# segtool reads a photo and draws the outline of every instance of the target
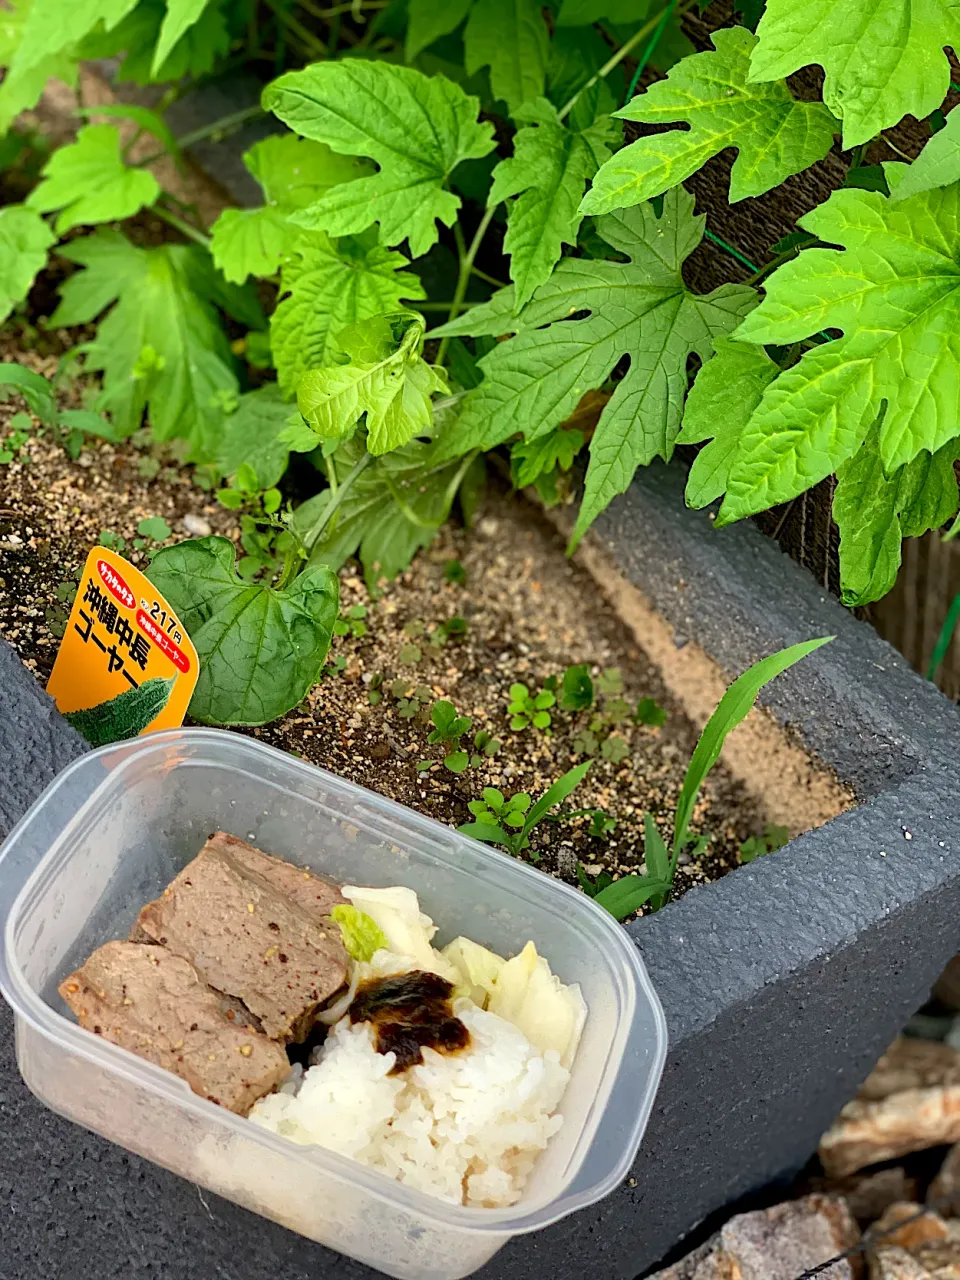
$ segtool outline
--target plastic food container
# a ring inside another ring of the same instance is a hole
[[[4,926],[0,986],[15,1013],[18,1066],[27,1085],[49,1108],[198,1184],[401,1280],[456,1280],[474,1272],[514,1235],[538,1230],[608,1194],[629,1172],[650,1112],[667,1050],[664,1016],[635,947],[621,927],[589,900],[547,876],[390,801],[241,735],[190,728],[159,733],[86,755],[63,772],[19,824],[0,851],[0,917]],[[156,896],[217,828],[342,881],[373,885],[408,884],[440,926],[439,945],[462,933],[502,953],[513,953],[530,937],[563,980],[580,982],[590,1013],[562,1107],[565,1122],[541,1158],[521,1203],[501,1210],[470,1209],[436,1200],[327,1150],[297,1146],[195,1095],[178,1078],[83,1030],[71,1020],[57,994],[57,983],[104,941],[126,935],[141,905]]]

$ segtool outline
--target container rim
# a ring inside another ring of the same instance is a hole
[[[621,1112],[614,1127],[622,1152],[603,1177],[578,1186],[578,1178],[602,1127],[617,1085],[628,1072],[631,1047],[630,1027],[611,1046],[609,1057],[617,1056],[607,1092],[607,1105],[596,1120],[593,1137],[570,1167],[559,1191],[495,1210],[451,1204],[399,1183],[377,1171],[326,1148],[301,1147],[202,1098],[168,1072],[111,1043],[94,1038],[47,1003],[26,979],[16,954],[16,919],[45,868],[55,859],[74,828],[91,812],[101,792],[116,782],[116,775],[175,744],[197,748],[226,742],[251,756],[268,755],[300,775],[317,778],[360,803],[373,798],[389,819],[391,812],[427,835],[441,831],[448,842],[453,833],[487,864],[506,867],[533,891],[544,881],[544,874],[399,803],[255,739],[211,728],[170,729],[89,752],[68,765],[49,785],[0,845],[0,920],[4,933],[0,954],[0,990],[15,1013],[45,1038],[68,1044],[71,1051],[172,1102],[244,1140],[257,1142],[289,1159],[325,1167],[344,1183],[395,1207],[402,1207],[442,1227],[479,1234],[522,1234],[538,1230],[607,1196],[623,1179],[631,1168],[653,1105],[667,1052],[667,1031],[664,1013],[635,943],[616,921],[588,898],[558,880],[550,880],[551,891],[568,900],[565,905],[587,915],[604,936],[600,945],[611,948],[623,963],[621,982],[634,1003],[643,998],[653,1014],[655,1044],[645,1041],[652,1053],[644,1104],[633,1114],[632,1123]],[[81,806],[61,804],[56,834],[43,850],[31,846],[32,829],[75,777],[94,771],[98,765],[107,769]],[[369,824],[380,837],[385,833]]]

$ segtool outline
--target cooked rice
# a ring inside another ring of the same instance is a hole
[[[456,1001],[455,1012],[470,1030],[471,1046],[459,1053],[447,1056],[425,1047],[422,1063],[390,1077],[395,1055],[377,1053],[369,1024],[352,1025],[345,1017],[333,1027],[311,1068],[294,1074],[281,1090],[260,1100],[249,1115],[254,1122],[302,1145],[319,1145],[357,1160],[400,1182],[448,1201],[479,1207],[501,1207],[518,1201],[539,1153],[562,1124],[562,1116],[554,1115],[570,1076],[554,1050],[540,1054],[514,1025],[464,999]]]

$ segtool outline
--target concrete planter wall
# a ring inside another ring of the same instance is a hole
[[[655,1113],[631,1178],[605,1202],[533,1237],[519,1238],[481,1273],[487,1280],[608,1280],[642,1275],[706,1214],[804,1163],[820,1135],[960,946],[960,807],[953,758],[960,722],[952,706],[868,627],[858,622],[752,527],[712,533],[704,516],[683,509],[681,470],[658,467],[644,473],[601,521],[594,542],[672,628],[677,644],[696,643],[729,674],[782,644],[830,632],[838,639],[772,685],[766,704],[857,795],[856,807],[788,846],[630,927],[666,1008],[672,1046]],[[15,1069],[9,1012],[3,1006],[0,1023],[0,1198],[6,1209],[0,1244],[3,1280],[88,1276],[110,1280],[142,1273],[178,1280],[311,1280],[333,1276],[359,1280],[374,1273],[212,1197],[44,1111],[25,1091]],[[83,746],[8,649],[0,650],[0,816],[6,825]]]

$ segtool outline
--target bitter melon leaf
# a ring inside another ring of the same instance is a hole
[[[336,186],[315,203],[293,216],[300,225],[338,235],[359,233],[378,220],[381,243],[392,247],[408,237],[412,256],[422,256],[438,239],[437,220],[451,227],[462,201],[443,186],[461,161],[482,158],[494,148],[493,126],[477,119],[479,103],[451,81],[387,63],[352,59],[321,63],[282,76],[264,91],[263,105],[301,135],[327,144],[339,154],[368,157],[380,166],[377,174]]]
[[[441,37],[455,30],[469,13],[473,0],[447,0],[441,5],[435,0],[410,0],[405,48],[406,61],[411,62],[425,48]]]
[[[309,566],[284,590],[242,580],[236,572],[234,544],[222,537],[208,537],[160,550],[146,573],[177,612],[197,650],[200,661],[199,679],[190,706],[190,714],[201,722],[220,725],[258,725],[272,721],[298,704],[313,686],[323,665],[338,612],[338,581],[334,573],[322,566]]]
[[[300,230],[288,222],[289,215],[313,203],[332,187],[370,173],[372,166],[355,158],[338,155],[325,145],[288,134],[263,139],[243,155],[244,165],[262,188],[266,204],[257,209],[225,209],[211,228],[211,251],[215,262],[228,280],[241,284],[249,275],[268,276],[276,272],[292,239],[296,239]]]
[[[152,73],[156,77],[170,53],[188,29],[198,22],[210,0],[166,0],[166,11],[161,28],[152,63]]]
[[[512,111],[524,103],[540,96],[544,90],[550,42],[540,0],[475,0],[464,34],[465,63],[468,74],[472,75],[484,67],[489,67],[491,86],[495,98],[504,100]]]
[[[569,129],[558,119],[556,108],[543,98],[518,109],[514,117],[521,126],[514,138],[514,155],[500,162],[495,169],[488,201],[490,205],[516,197],[508,206],[504,249],[511,257],[510,275],[515,285],[515,305],[521,308],[547,279],[562,253],[562,244],[574,245],[582,219],[579,207],[585,183],[609,155],[618,128],[607,118],[578,133]]]
[[[205,253],[194,246],[168,245],[146,249],[134,246],[115,230],[105,230],[60,247],[59,254],[87,269],[72,275],[61,288],[61,302],[50,322],[57,327],[91,322],[107,307],[112,307],[100,324],[87,357],[87,368],[103,371],[103,390],[96,407],[110,410],[116,429],[127,435],[139,427],[145,408],[156,440],[185,437],[197,444],[220,416],[222,401],[236,398],[238,386],[227,341],[213,305],[223,299]]]
[[[823,103],[842,121],[844,149],[863,143],[909,114],[923,119],[941,104],[949,88],[950,70],[944,46],[956,48],[960,39],[960,12],[950,0],[795,0],[769,0],[756,32],[760,40],[751,60],[751,81],[780,80],[806,65],[817,63],[824,69]]]
[[[463,460],[441,456],[436,444],[414,441],[398,450],[377,459],[355,481],[335,515],[313,547],[309,564],[325,564],[336,571],[352,556],[357,554],[363,566],[367,583],[372,587],[382,578],[392,579],[407,568],[418,550],[431,543],[446,520],[466,472]],[[296,509],[296,528],[308,545],[313,542],[313,532],[326,509],[331,490],[327,490]],[[365,451],[362,432],[336,450],[334,459],[339,477],[346,476]]]
[[[899,181],[891,190],[891,198],[895,202],[934,188],[947,186],[960,179],[960,111],[954,109],[946,117],[946,123],[926,144],[918,157],[905,169]]]
[[[147,729],[166,706],[175,682],[175,678],[154,677],[135,688],[126,689],[111,699],[91,707],[63,713],[65,719],[94,747],[131,739]]]
[[[167,11],[164,0],[139,0],[135,8],[114,28],[105,32],[99,28],[83,40],[80,51],[84,58],[123,57],[116,76],[117,82],[132,81],[142,85],[175,82],[186,76],[198,77],[211,72],[218,58],[229,52],[231,39],[220,0],[209,0],[196,22],[185,31],[158,69],[154,71],[154,54]]]
[[[66,4],[61,0],[34,0],[27,15],[18,47],[10,63],[9,76],[14,83],[48,57],[59,53],[85,36],[101,24],[106,31],[111,31],[135,6],[138,0],[71,0]]]
[[[840,573],[842,601],[849,606],[861,606],[882,598],[894,584],[900,564],[902,536],[918,536],[945,523],[958,511],[958,489],[953,466],[960,447],[954,440],[932,455],[923,449],[913,460],[889,476],[883,470],[878,447],[878,431],[874,428],[855,456],[839,468],[832,513],[840,531]]]
[[[665,80],[657,81],[615,114],[620,118],[648,124],[687,123],[690,130],[672,130],[644,136],[619,151],[602,166],[581,206],[585,213],[602,214],[657,196],[691,176],[713,157],[730,146],[738,150],[730,177],[730,202],[761,194],[826,156],[832,144],[837,121],[821,103],[796,101],[784,81],[761,85],[748,83],[751,50],[756,46],[756,37],[740,26],[714,32],[711,39],[716,49],[687,56],[670,70]]]
[[[519,441],[513,447],[511,453],[511,478],[516,488],[523,488],[533,483],[542,476],[553,471],[558,467],[564,471],[569,471],[576,455],[584,443],[583,433],[575,429],[561,428],[533,441]]]
[[[429,432],[433,424],[432,393],[448,391],[445,373],[422,359],[424,325],[420,316],[408,312],[359,322],[340,331],[336,342],[344,361],[305,373],[299,383],[297,397],[301,414],[320,442],[340,438],[352,431],[362,415],[366,413],[367,449],[376,456],[401,447],[415,436]]]
[[[237,409],[223,420],[217,454],[218,464],[226,476],[233,476],[244,462],[252,468],[260,488],[267,489],[277,484],[286,470],[290,449],[280,440],[281,435],[298,416],[290,404],[284,400],[275,382],[241,396]]]
[[[0,86],[0,135],[6,132],[17,116],[23,111],[33,108],[39,101],[45,87],[50,80],[58,79],[73,89],[76,85],[78,72],[77,61],[66,51],[59,51],[48,55],[18,75],[7,74]],[[8,69],[21,44],[32,0],[8,0],[8,6],[0,10],[0,66]]]
[[[485,380],[467,396],[455,436],[461,449],[492,447],[519,432],[529,441],[546,434],[569,417],[585,392],[600,386],[625,356],[631,363],[600,416],[592,441],[584,495],[572,540],[573,546],[614,496],[626,490],[637,467],[673,453],[686,390],[688,356],[695,352],[704,361],[712,354],[712,339],[731,330],[756,301],[753,288],[728,284],[704,296],[691,293],[681,277],[681,264],[702,238],[705,220],[693,214],[693,197],[679,187],[665,195],[659,219],[650,203],[599,219],[596,228],[607,243],[630,259],[627,263],[569,258],[561,260],[552,275],[511,323],[495,312],[508,304],[506,300],[435,332],[500,333],[519,328],[518,336],[499,344],[480,361]]]
[[[790,344],[828,329],[842,330],[843,336],[813,348],[768,386],[741,437],[718,522],[722,525],[793,498],[830,474],[854,454],[886,403],[879,439],[882,466],[890,475],[925,449],[933,454],[957,434],[957,366],[960,350],[960,192],[955,186],[919,194],[896,204],[881,193],[852,189],[834,191],[829,200],[799,220],[802,227],[826,242],[843,248],[810,248],[769,276],[764,301],[735,334],[739,340],[760,344]]]
[[[28,206],[41,212],[62,211],[57,218],[56,231],[61,236],[75,226],[121,220],[152,204],[160,194],[160,187],[154,176],[147,170],[125,165],[121,153],[119,132],[114,125],[87,125],[79,130],[76,142],[57,149],[43,168],[41,181],[27,199]]]
[[[280,300],[270,320],[271,347],[281,388],[287,398],[294,395],[303,372],[331,363],[337,334],[347,325],[402,309],[402,299],[420,300],[426,296],[418,276],[401,269],[409,265],[403,254],[380,247],[369,233],[358,239],[348,237],[333,241],[322,232],[298,232],[282,265]]]
[[[685,495],[688,506],[699,509],[720,498],[726,489],[729,472],[743,429],[760,401],[764,388],[779,374],[779,368],[767,355],[763,348],[739,342],[729,337],[719,337],[714,341],[715,355],[702,366],[687,396],[682,428],[677,439],[678,444],[697,444],[710,441],[698,454],[688,475]]]
[[[57,241],[44,220],[34,210],[18,205],[8,205],[0,210],[0,321],[4,320],[18,303],[25,299],[37,275],[46,265],[49,248]]]

